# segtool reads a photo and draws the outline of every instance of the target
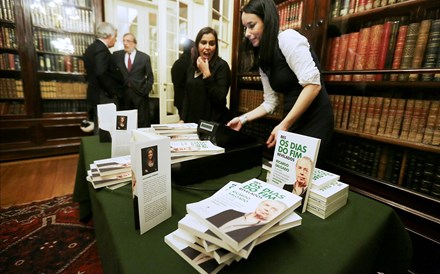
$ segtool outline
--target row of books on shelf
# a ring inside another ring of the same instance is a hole
[[[330,71],[392,69],[411,69],[424,68],[429,69],[440,68],[440,53],[438,49],[440,45],[440,19],[426,19],[419,22],[408,23],[408,18],[404,16],[400,18],[389,18],[385,19],[385,23],[379,23],[369,22],[357,32],[346,33],[336,37],[328,38],[327,69]],[[326,76],[326,81],[440,81],[440,73],[427,73],[397,73],[375,74],[333,74]]]
[[[331,15],[333,17],[337,17],[349,15],[371,10],[376,8],[389,6],[398,3],[403,2],[408,0],[335,0],[332,2]]]
[[[15,70],[19,71],[21,70],[21,66],[18,54],[10,53],[1,53],[0,56],[0,70]]]
[[[53,80],[55,81],[40,81],[40,87],[41,97],[44,99],[86,99],[87,89],[87,83],[79,82],[63,82]]]
[[[72,54],[79,55],[83,55],[88,46],[94,42],[95,36],[91,35],[87,35],[71,33],[62,33],[53,31],[34,28],[34,41],[35,47],[38,51],[54,53]]]
[[[26,115],[25,106],[23,103],[14,101],[10,102],[6,102],[2,101],[1,103],[0,101],[0,115]]]
[[[0,78],[0,98],[5,99],[24,98],[23,88],[22,81],[18,79],[8,78]]]
[[[4,20],[8,21],[15,22],[15,14],[14,10],[15,6],[15,0],[3,0],[2,3],[2,5],[0,9],[0,20]]]
[[[341,167],[393,184],[406,188],[437,197],[440,197],[440,166],[436,164],[440,161],[440,155],[433,153],[426,153],[415,151],[406,151],[402,148],[384,144],[379,145],[367,140],[363,140],[347,138],[338,142],[333,151],[331,162]]]
[[[18,47],[16,39],[16,32],[14,27],[6,26],[2,26],[4,25],[0,26],[0,48],[6,48],[17,49]]]
[[[249,89],[240,89],[239,94],[239,102],[238,111],[242,113],[245,113],[250,111],[259,106],[263,101],[263,91],[261,90]],[[282,119],[283,115],[283,108],[282,110],[283,102],[284,98],[282,94],[280,94],[279,99],[280,101],[279,106],[274,112],[266,117]]]
[[[89,109],[85,100],[71,99],[67,99],[63,100],[59,99],[60,100],[47,100],[43,101],[43,112],[47,113],[62,112],[85,112]]]
[[[68,55],[59,55],[45,54],[39,56],[39,64],[38,71],[69,73],[76,73],[83,74],[85,73],[85,69],[83,60],[79,57]]]
[[[294,0],[289,0],[281,3],[277,5],[277,8],[279,16],[279,24],[280,30],[291,29],[297,29],[301,27],[302,15],[303,13],[304,1]]]
[[[393,98],[372,96],[330,95],[330,98],[334,112],[335,128],[357,132],[387,137],[396,138],[402,140],[437,146],[440,146],[440,100],[416,99]]]
[[[39,3],[39,7],[31,9],[31,13],[33,25],[47,28],[60,29],[66,31],[89,33],[94,33],[94,14],[92,10],[90,10],[91,6],[87,6],[80,5],[82,8],[77,8],[69,4],[67,9],[64,2],[59,1],[54,4],[51,2],[43,2]],[[54,16],[55,13],[58,16]]]

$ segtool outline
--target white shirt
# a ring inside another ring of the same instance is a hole
[[[136,50],[133,50],[133,51],[130,55],[131,62],[133,65],[134,61],[136,54]],[[129,54],[127,52],[125,55],[124,61],[127,68],[128,68],[128,58]]]
[[[287,63],[298,79],[300,85],[304,86],[308,84],[315,84],[320,85],[320,73],[314,61],[310,52],[310,46],[307,39],[295,30],[291,29],[288,29],[278,34],[278,38],[279,46],[281,51],[285,57]],[[264,102],[261,104],[268,113],[273,113],[279,102],[278,94],[271,88],[268,77],[260,68],[260,74],[264,92],[263,94]]]

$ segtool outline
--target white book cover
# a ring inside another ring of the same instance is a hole
[[[111,153],[112,157],[122,156],[130,154],[130,142],[132,135],[132,130],[137,129],[137,110],[126,110],[124,111],[117,111],[114,117],[114,122],[112,128],[112,132]]]
[[[133,139],[131,143],[132,174],[133,190],[134,199],[137,203],[140,231],[141,235],[170,217],[171,217],[171,169],[170,158],[169,141],[168,137],[158,135],[135,129],[133,132]]]
[[[223,188],[216,192],[216,194],[199,202],[187,204],[187,212],[223,240],[236,251],[241,249],[253,241],[278,222],[289,214],[300,205],[302,198],[284,190],[257,179],[251,179],[235,187],[225,189]]]
[[[348,192],[345,192],[345,194],[338,196],[336,199],[329,203],[321,203],[316,201],[312,199],[310,199],[308,205],[312,205],[321,209],[325,211],[329,211],[333,209],[334,207],[338,207],[339,204],[345,202],[343,201],[348,199]]]
[[[110,103],[106,104],[99,104],[97,105],[98,125],[100,129],[107,131],[112,135],[113,128],[114,124],[114,118],[116,115],[117,109],[115,104],[113,103]]]
[[[91,164],[91,169],[87,171],[90,181],[95,189],[96,189],[113,185],[131,181],[131,171],[128,171],[117,174],[115,174],[107,176],[100,176],[99,172],[94,164]]]
[[[312,189],[316,189],[327,185],[330,183],[340,180],[340,176],[338,175],[315,167],[314,170],[313,174]]]
[[[105,176],[123,173],[131,170],[131,159],[130,155],[125,155],[127,156],[113,157],[99,160],[95,160],[94,163],[99,172],[100,176]]]
[[[178,228],[172,233],[173,237],[179,240],[184,243],[185,243],[192,248],[205,254],[213,257],[213,253],[211,252],[206,251],[201,243],[201,240],[195,236],[183,230]],[[218,263],[222,263],[224,262],[220,262]]]
[[[333,208],[325,210],[317,206],[315,206],[309,203],[307,206],[307,211],[321,218],[321,219],[325,219],[327,218],[334,213],[347,204],[347,199],[342,199],[341,202],[336,204]]]
[[[200,140],[198,134],[194,133],[190,133],[192,134],[172,134],[167,136],[170,137],[170,140],[173,141],[179,140],[194,141]]]
[[[177,156],[200,155],[211,155],[215,154],[224,153],[225,149],[221,147],[214,145],[211,141],[207,140],[196,140],[192,141],[170,141],[170,148],[172,157]]]
[[[321,200],[327,202],[325,203],[331,202],[332,198],[333,197],[337,197],[339,193],[340,196],[344,192],[348,193],[349,187],[349,185],[339,181],[334,181],[327,185],[316,189],[312,189],[311,192],[316,197],[321,198]]]
[[[202,240],[202,244],[207,252],[210,252],[222,248],[227,250],[243,258],[247,258],[255,245],[255,242],[252,242],[240,250],[235,250],[224,241],[211,231],[210,231],[208,227],[202,224],[188,214],[178,222],[178,228],[179,228],[201,239]]]
[[[198,124],[194,123],[175,123],[173,124],[153,124],[152,123],[151,128],[155,130],[157,134],[165,135],[184,134],[190,134],[197,133]]]
[[[284,232],[292,228],[300,226],[302,223],[302,218],[295,212],[293,212],[287,216],[260,236],[259,236],[255,242],[255,246],[262,242],[266,241],[271,238]],[[202,239],[202,244],[206,251],[214,251],[220,248],[220,247],[212,243]]]
[[[305,212],[311,182],[311,178],[315,167],[318,155],[320,143],[320,139],[315,138],[280,130],[278,132],[272,165],[272,169],[268,183],[288,191],[303,198],[303,203],[302,212]]]
[[[217,263],[217,261],[212,257],[192,248],[185,243],[175,238],[171,232],[170,234],[166,235],[164,239],[166,244],[169,246],[180,256],[195,269],[200,273],[207,274],[213,274],[217,273],[228,264],[224,264],[226,263],[221,264]]]

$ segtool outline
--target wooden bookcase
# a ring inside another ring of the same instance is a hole
[[[88,134],[81,131],[79,126],[82,120],[87,118],[85,103],[86,91],[85,75],[82,62],[82,55],[85,49],[95,38],[95,24],[102,20],[102,2],[90,0],[37,1],[27,0],[3,0],[0,22],[2,42],[0,49],[2,60],[0,70],[1,91],[0,98],[0,161],[6,161],[78,152],[81,137]]]
[[[358,1],[330,0],[332,1],[305,1],[301,22],[294,28],[307,37],[320,58],[327,90],[331,97],[334,108],[335,124],[333,159],[327,163],[326,169],[341,176],[341,181],[350,184],[350,189],[389,205],[395,209],[413,239],[414,255],[413,271],[424,273],[434,271],[436,258],[440,251],[440,166],[440,145],[423,139],[426,126],[403,126],[404,115],[411,120],[422,121],[422,114],[425,108],[421,108],[411,115],[404,110],[409,101],[418,102],[421,107],[425,101],[429,105],[440,100],[440,85],[438,81],[423,79],[424,75],[440,73],[439,63],[430,67],[424,67],[424,55],[420,66],[388,67],[389,63],[380,69],[376,66],[346,69],[345,59],[342,67],[332,67],[332,41],[337,37],[359,31],[363,28],[385,23],[388,19],[399,20],[404,17],[406,24],[421,22],[426,19],[440,19],[440,2],[425,0],[389,1],[368,1],[375,5],[379,5],[351,11],[349,5],[341,17],[341,4]],[[240,4],[236,4],[236,21],[234,37],[236,54],[232,68],[234,74],[231,96],[231,108],[237,115],[245,111],[247,106],[243,102],[242,89],[263,90],[257,72],[249,70],[244,62],[246,53],[240,51],[240,42],[243,38],[240,16]],[[401,122],[395,124],[394,134],[377,134],[387,126],[385,118],[389,118],[389,112],[384,112],[380,121],[385,98],[389,101],[399,99],[404,107],[400,112],[402,116]],[[246,124],[244,130],[248,129],[254,135],[265,141],[271,130],[279,121],[280,117],[271,117]],[[355,96],[355,101],[362,102],[360,98],[365,97],[372,102],[378,101],[376,115],[374,105],[370,107],[371,116],[363,116],[363,126],[367,122],[369,130],[360,130],[359,121],[357,128],[353,126],[357,107],[352,107]],[[389,81],[393,74],[415,77],[410,81]],[[298,1],[274,1],[279,5],[289,5]],[[411,132],[411,138],[400,137],[402,128],[407,135]],[[344,104],[337,105],[335,98],[344,98]],[[440,123],[438,111],[432,118]],[[355,74],[363,80],[352,81]],[[373,81],[367,81],[363,78],[368,75]],[[271,158],[273,154],[269,152],[264,155]],[[372,52],[368,52],[367,59],[371,57]],[[372,121],[375,126],[371,129]]]

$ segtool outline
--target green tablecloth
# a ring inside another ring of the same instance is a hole
[[[225,273],[374,273],[378,272],[391,273],[406,273],[411,261],[412,251],[410,239],[401,222],[392,208],[350,191],[347,205],[325,220],[319,218],[307,212],[301,215],[303,219],[301,226],[292,229],[259,246],[255,247],[248,259],[233,263],[220,272]],[[96,190],[84,179],[86,171],[93,160],[110,157],[110,143],[99,143],[98,137],[84,137],[82,141],[74,195],[74,199],[80,203],[83,217],[87,216],[92,208],[99,253],[101,258],[105,273],[195,273],[196,271],[164,243],[164,236],[177,229],[177,223],[186,213],[185,207],[187,203],[198,201],[211,195],[213,191],[191,189],[174,186],[172,192],[172,217],[143,235],[134,229],[134,219],[130,186],[111,191],[106,189]],[[195,185],[190,187],[204,189],[215,189],[232,180],[240,182],[260,175],[261,168],[256,167],[245,171]]]

